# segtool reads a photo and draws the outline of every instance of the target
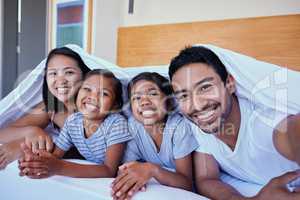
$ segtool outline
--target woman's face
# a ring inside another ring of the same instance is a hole
[[[61,55],[55,55],[49,60],[46,73],[46,78],[49,91],[59,100],[64,103],[75,96],[76,92],[77,93],[81,83],[82,77],[82,72],[79,67],[76,61],[73,59],[67,56]]]
[[[166,100],[166,96],[159,88],[156,84],[150,81],[140,80],[133,85],[131,89],[131,100],[130,98],[132,112],[134,117],[145,126],[150,126],[154,125],[163,121],[167,113],[166,105],[165,100]]]
[[[83,83],[78,93],[76,104],[78,109],[87,119],[92,120],[102,120],[105,116],[111,112],[114,107],[115,103],[115,98],[116,100],[114,89],[114,84],[112,79],[101,75],[92,75],[86,79]]]

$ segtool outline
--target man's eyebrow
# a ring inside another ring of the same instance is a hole
[[[195,87],[205,82],[208,82],[214,80],[214,77],[207,77],[199,81],[194,84]]]
[[[214,78],[212,77],[208,77],[206,78],[205,78],[195,83],[194,86],[195,87],[202,84],[202,83],[207,82],[214,80]],[[178,94],[187,92],[187,90],[185,89],[181,89],[183,90],[174,91],[174,95],[178,95]]]

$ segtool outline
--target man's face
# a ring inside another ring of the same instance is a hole
[[[232,76],[228,77],[226,84],[221,80],[219,75],[215,72],[213,68],[206,64],[202,63],[192,63],[194,64],[185,65],[174,73],[172,80],[172,86],[181,111],[184,114],[200,127],[204,132],[211,133],[216,133],[219,131],[222,124],[229,114],[232,106],[231,96],[235,89]]]

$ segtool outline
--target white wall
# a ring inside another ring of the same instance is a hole
[[[123,18],[120,26],[133,26],[155,24],[160,24],[184,22],[201,21],[225,19],[240,18],[263,16],[282,15],[300,13],[300,0],[134,0],[134,15],[128,15],[128,0],[126,0],[127,3],[123,4],[122,13]]]
[[[293,14],[300,13],[300,0],[205,0],[134,0],[134,14],[128,14],[128,5],[129,0],[94,0],[93,37],[93,44],[92,53],[97,56],[105,59],[116,64],[117,46],[117,30],[119,26],[134,26],[156,24],[160,24],[186,22],[213,20],[251,17],[266,16]]]
[[[96,56],[100,57],[114,63],[116,62],[117,40],[117,30],[120,25],[120,21],[121,9],[120,2],[125,0],[94,0],[93,3],[94,7],[93,14],[93,28],[92,53]]]

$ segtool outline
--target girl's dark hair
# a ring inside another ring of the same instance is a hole
[[[219,75],[221,79],[224,83],[225,84],[227,79],[228,73],[224,65],[216,54],[208,48],[200,46],[195,46],[191,47],[186,47],[185,49],[181,50],[179,54],[171,60],[171,62],[169,68],[169,76],[172,81],[173,76],[175,73],[177,71],[184,66],[189,64],[198,63],[204,63],[208,65],[210,67]]]
[[[55,56],[57,55],[61,55],[66,56],[76,61],[78,66],[82,73],[82,78],[87,72],[91,71],[83,61],[79,54],[69,48],[65,47],[60,47],[62,48],[56,48],[50,51],[47,57],[45,66],[45,73],[44,77],[42,93],[43,101],[45,105],[47,113],[48,112],[57,112],[60,110],[64,109],[64,103],[60,101],[49,91],[47,82],[46,78],[47,74],[47,70],[49,61]]]
[[[94,69],[89,72],[84,76],[83,81],[84,81],[90,77],[94,75],[101,75],[112,80],[113,80],[115,96],[116,98],[115,100],[116,110],[121,110],[122,106],[123,106],[122,91],[122,86],[121,81],[117,78],[115,76],[112,72],[106,69]]]
[[[137,82],[142,80],[149,81],[150,81],[157,85],[161,91],[162,92],[166,95],[167,99],[166,100],[166,107],[168,111],[173,111],[175,107],[175,102],[173,96],[172,88],[168,79],[158,73],[154,72],[143,72],[134,77],[128,84],[127,88],[129,100],[131,97],[131,92],[132,88]]]

